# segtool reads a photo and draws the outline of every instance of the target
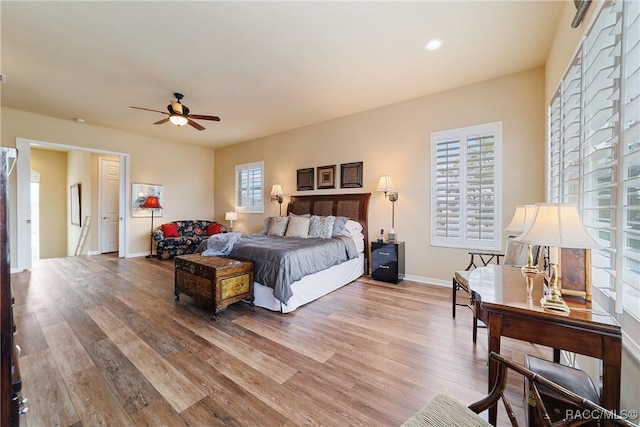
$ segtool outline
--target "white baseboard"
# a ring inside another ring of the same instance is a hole
[[[87,254],[88,256],[99,255],[102,253],[99,251],[88,251]]]
[[[404,279],[420,283],[445,287],[451,287],[451,282],[449,281],[438,279],[420,276],[410,275],[405,275]]]
[[[144,252],[140,253],[129,253],[126,257],[126,258],[130,258],[145,257],[150,254],[147,252]]]

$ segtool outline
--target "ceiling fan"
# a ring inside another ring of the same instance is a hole
[[[167,115],[169,116],[154,123],[155,124],[162,124],[168,121],[180,127],[187,124],[201,131],[206,128],[193,120],[192,119],[220,121],[220,118],[216,116],[204,115],[189,114],[190,109],[181,103],[181,99],[185,96],[180,93],[173,93],[176,100],[171,102],[167,107],[169,113],[166,112],[139,107],[131,106],[129,107],[136,109],[155,112]]]

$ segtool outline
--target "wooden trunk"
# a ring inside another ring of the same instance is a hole
[[[231,304],[243,300],[253,303],[253,263],[218,257],[204,256],[197,254],[192,254],[175,257],[175,299],[179,300],[180,293],[186,294],[208,306],[214,313],[214,320],[218,319],[217,314]]]

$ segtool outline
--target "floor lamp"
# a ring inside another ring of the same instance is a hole
[[[151,209],[151,221],[150,244],[150,254],[145,257],[149,258],[153,257],[152,246],[153,248],[153,229],[154,209],[162,209],[162,206],[160,205],[158,197],[154,196],[148,196],[145,201],[140,207],[144,209]]]

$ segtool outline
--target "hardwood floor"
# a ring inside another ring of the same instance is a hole
[[[182,294],[179,304],[173,301],[173,262],[142,258],[124,259],[103,255],[37,261],[32,271],[12,275],[18,343],[22,352],[19,360],[29,411],[21,420],[23,426],[129,426],[267,426],[326,425],[398,426],[438,393],[448,393],[467,405],[486,395],[487,367],[487,346],[485,330],[480,330],[476,346],[471,341],[471,311],[461,308],[455,320],[451,318],[450,289],[404,281],[397,285],[373,281],[367,276],[289,314],[285,315],[240,303],[230,306],[216,323],[211,321],[207,312],[192,299]],[[525,353],[550,357],[551,349],[507,339],[503,340],[503,354],[521,363]],[[508,394],[522,421],[524,412],[522,380],[512,375]],[[498,424],[509,423],[501,407]]]

